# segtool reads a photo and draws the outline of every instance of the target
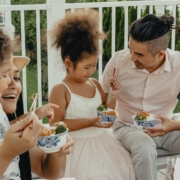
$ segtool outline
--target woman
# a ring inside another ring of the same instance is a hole
[[[36,147],[31,148],[29,151],[20,156],[20,163],[21,179],[31,179],[31,171],[36,174],[42,178],[55,179],[62,177],[63,177],[65,169],[66,159],[66,155],[70,153],[70,148],[73,144],[72,140],[69,136],[67,142],[63,148],[61,148],[59,152],[50,154],[45,154],[43,151]],[[13,57],[15,58],[13,59],[18,58],[21,64],[22,64],[21,68],[18,69],[16,65],[14,64],[10,72],[10,78],[11,82],[9,84],[7,89],[3,91],[1,100],[3,108],[4,111],[8,114],[13,113],[15,112],[17,107],[16,107],[18,99],[22,90],[21,84],[20,81],[20,71],[28,64],[29,60],[29,58],[17,57]],[[53,118],[54,113],[52,109],[53,106],[53,108],[57,108],[57,106],[49,103],[50,104],[48,104],[36,109],[37,116],[41,119],[45,116],[48,116],[50,120],[51,119]],[[11,122],[15,123],[17,119]],[[22,119],[22,115],[20,118],[19,116],[18,119]]]

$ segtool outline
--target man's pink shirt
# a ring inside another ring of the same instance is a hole
[[[128,49],[126,50],[118,51],[110,60],[106,66],[101,83],[103,88],[104,92],[108,93],[109,85],[109,78],[111,78],[113,73],[113,69],[116,68],[116,75],[117,79],[121,86],[121,89],[117,97],[116,110],[119,114],[118,118],[117,120],[121,121],[127,124],[133,124],[132,116],[137,113],[143,110],[155,115],[159,114],[171,117],[173,116],[173,111],[178,101],[177,96],[180,91],[180,52],[174,51],[167,49],[166,52],[166,56],[164,64],[158,69],[150,74],[146,69],[141,70],[137,69],[132,60]]]

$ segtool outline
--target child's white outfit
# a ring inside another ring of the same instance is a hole
[[[132,160],[128,151],[122,147],[122,146],[115,138],[112,132],[108,129],[102,128],[90,127],[84,129],[71,132],[68,133],[74,139],[74,146],[72,147],[70,155],[67,156],[67,163],[66,168],[65,177],[74,177],[78,180],[135,180],[135,174]],[[80,96],[71,92],[71,91],[65,83],[63,83],[66,87],[70,93],[71,97],[70,101],[65,114],[65,119],[91,118],[96,117],[96,109],[102,102],[100,93],[93,82],[90,80],[95,87],[96,91],[94,98],[88,98]]]
[[[20,176],[19,163],[19,156],[16,156],[11,162],[6,171],[0,179],[7,179],[20,180]],[[5,113],[2,108],[2,106],[0,103],[0,144],[2,143],[4,138],[5,134],[9,128],[10,126],[9,121]]]

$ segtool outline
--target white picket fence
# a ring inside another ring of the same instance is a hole
[[[141,9],[145,6],[149,6],[149,13],[153,13],[153,5],[157,8],[159,14],[164,14],[166,7],[171,7],[172,16],[176,17],[176,7],[180,4],[180,0],[158,1],[132,1],[110,2],[106,2],[84,3],[65,3],[65,0],[47,0],[47,4],[27,5],[11,5],[9,0],[0,0],[0,16],[3,16],[3,21],[0,25],[2,27],[3,25],[10,34],[14,31],[13,27],[11,23],[11,11],[20,11],[21,23],[21,33],[22,55],[24,56],[26,55],[25,42],[25,19],[24,12],[30,10],[34,10],[36,13],[36,28],[37,50],[37,77],[38,83],[37,83],[39,98],[38,103],[39,106],[42,105],[41,78],[42,80],[41,73],[41,48],[40,25],[40,10],[47,10],[47,28],[50,29],[57,20],[64,16],[65,11],[69,9],[73,10],[77,8],[97,8],[101,17],[103,16],[103,8],[108,8],[106,7],[112,8],[112,33],[111,55],[115,54],[115,41],[117,37],[115,32],[116,12],[116,7],[123,7],[125,11],[124,28],[124,48],[128,48],[128,13],[129,7],[133,6],[137,7],[137,18],[141,18]],[[54,84],[60,81],[65,76],[65,72],[62,67],[60,70],[55,67],[56,66],[55,62],[59,56],[55,50],[48,44],[48,82],[49,92]],[[23,71],[23,93],[24,107],[26,113],[27,111],[27,93],[26,72],[26,68]],[[101,78],[102,74],[102,55],[99,55],[99,62],[98,77]],[[175,49],[175,32],[173,29],[171,40],[171,48]],[[99,26],[100,30],[102,30],[102,20]],[[59,65],[63,67],[63,64]],[[102,46],[102,44],[99,45]]]

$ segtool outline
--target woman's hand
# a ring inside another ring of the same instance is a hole
[[[37,140],[39,136],[42,132],[43,128],[43,126],[39,123],[38,118],[32,111],[31,114],[27,117],[24,119],[23,119],[12,125],[6,133],[3,141],[1,145],[1,151],[7,158],[11,158],[12,159],[16,156],[21,154],[35,146],[36,146]],[[23,130],[23,134],[22,137],[19,137],[19,133]]]
[[[159,136],[163,136],[167,133],[171,131],[178,130],[180,130],[180,122],[178,122],[174,120],[173,120],[161,115],[157,115],[156,117],[157,119],[161,119],[162,121],[162,126],[156,127],[149,127],[145,129],[149,131],[146,132],[149,136],[154,137]]]
[[[51,103],[47,103],[49,104],[46,104],[38,108],[37,108],[35,112],[39,119],[41,119],[45,117],[47,117],[49,120],[50,122],[54,117],[54,109],[52,108],[59,108],[59,106],[55,104]]]
[[[101,121],[98,121],[102,118],[100,117],[96,117],[88,120],[89,124],[89,126],[92,126],[102,128],[110,128],[115,124],[111,122],[109,123],[103,124],[99,122]]]
[[[70,147],[73,146],[74,143],[72,139],[68,134],[67,136],[67,140],[65,145],[61,148],[59,152],[57,152],[58,156],[60,156],[70,154]],[[52,126],[58,126],[63,125],[61,126],[67,127],[65,123],[61,121],[61,122],[54,123]]]
[[[69,135],[67,135],[67,139],[66,144],[60,149],[61,150],[55,153],[59,156],[67,155],[70,154],[70,146],[71,148],[74,144],[73,140],[72,139]]]

